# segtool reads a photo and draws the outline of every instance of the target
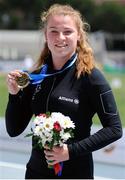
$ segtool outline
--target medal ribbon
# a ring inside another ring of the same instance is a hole
[[[71,57],[70,61],[72,61],[67,65],[69,66],[67,66],[63,69],[54,73],[48,74],[46,74],[48,66],[47,64],[43,65],[41,70],[39,74],[34,74],[30,73],[29,75],[30,79],[30,82],[33,84],[37,84],[41,83],[44,79],[45,78],[50,76],[54,76],[54,75],[62,73],[64,71],[72,66],[75,62],[77,58],[77,54],[76,53]]]
[[[61,162],[54,165],[54,170],[56,175],[61,176],[62,175],[63,163],[64,162]]]

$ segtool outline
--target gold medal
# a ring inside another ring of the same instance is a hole
[[[22,76],[21,77],[17,77],[16,80],[17,83],[19,88],[23,88],[27,87],[30,82],[30,78],[28,74],[29,73],[24,72],[20,72],[20,73]]]

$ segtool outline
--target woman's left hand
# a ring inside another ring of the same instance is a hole
[[[64,144],[64,145],[60,147],[61,146],[55,146],[51,149],[47,146],[43,147],[46,149],[44,151],[46,159],[47,159],[47,163],[50,165],[55,165],[57,163],[62,162],[68,160],[69,160],[69,155],[68,148],[66,144]]]

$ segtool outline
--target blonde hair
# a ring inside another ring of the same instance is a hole
[[[73,17],[77,27],[78,32],[80,35],[80,39],[77,44],[77,48],[76,51],[78,55],[76,67],[77,72],[77,77],[81,76],[79,75],[86,73],[84,72],[90,73],[94,66],[94,59],[92,50],[88,42],[88,40],[86,28],[88,25],[82,18],[80,12],[74,9],[69,5],[66,5],[54,4],[46,11],[41,14],[41,19],[43,28],[45,29],[47,25],[48,19],[50,16],[55,15],[61,14],[65,16],[66,15]],[[45,59],[47,58],[50,53],[46,41],[43,49],[41,53],[37,63],[36,66],[38,68],[43,64],[44,64]]]

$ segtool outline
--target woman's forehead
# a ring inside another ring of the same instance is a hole
[[[74,18],[69,15],[65,15],[59,14],[57,15],[53,15],[48,18],[47,24],[50,26],[59,25],[60,24],[61,26],[61,24],[69,26],[73,25],[71,26],[76,26],[76,24]]]

